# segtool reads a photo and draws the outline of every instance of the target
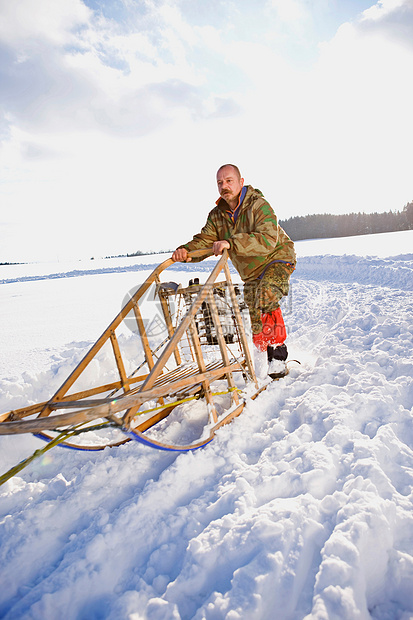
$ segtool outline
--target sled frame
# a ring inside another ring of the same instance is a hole
[[[167,450],[184,450],[195,449],[210,442],[219,428],[241,413],[248,399],[253,398],[263,389],[258,386],[240,309],[228,265],[228,254],[225,249],[205,283],[199,286],[192,304],[178,325],[174,327],[168,303],[168,295],[161,293],[160,274],[175,262],[171,258],[158,265],[118,314],[51,398],[47,401],[8,412],[0,415],[0,435],[30,433],[49,441],[53,438],[46,432],[68,428],[102,418],[125,433],[125,439],[96,446],[87,446],[65,442],[66,447],[94,450],[121,444],[133,439],[156,448]],[[191,396],[198,394],[204,398],[209,412],[209,434],[193,444],[183,446],[159,442],[145,435],[146,431],[165,419],[182,400],[182,394]],[[139,303],[152,285],[156,285],[168,336],[167,342],[155,362],[155,351],[151,349]],[[110,343],[113,353],[118,374],[118,380],[76,392],[69,392],[75,383],[106,343]],[[116,330],[131,312],[134,316],[144,355],[144,364],[148,371],[136,376],[136,370],[128,376]],[[214,286],[221,271],[225,277],[224,284],[227,288],[237,332],[239,349],[242,355],[231,358],[224,336],[219,314],[214,297]],[[195,319],[203,303],[208,303],[215,332],[219,356],[213,363],[205,359]],[[210,383],[225,378],[231,398],[231,407],[218,417]],[[159,403],[157,411],[140,423],[135,423],[140,409],[145,403],[155,400]],[[248,397],[239,393],[232,375],[239,371],[253,388]],[[192,356],[192,363],[182,363],[182,343],[184,339],[189,343]],[[205,258],[212,255],[211,249],[189,252],[190,258]],[[173,356],[176,367],[168,371],[166,365]]]

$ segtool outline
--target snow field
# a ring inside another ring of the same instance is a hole
[[[290,375],[268,387],[233,423],[220,429],[215,440],[200,451],[178,454],[155,451],[133,442],[97,453],[54,449],[0,488],[0,618],[54,619],[207,620],[407,620],[413,618],[413,531],[412,320],[413,299],[404,269],[412,269],[411,257],[383,258],[382,281],[374,258],[323,257],[306,257],[293,276],[291,304],[285,309],[290,359],[299,359],[302,365],[290,364]],[[65,355],[59,343],[52,369],[36,373],[33,365],[21,380],[13,372],[1,381],[0,411],[49,396],[52,386],[59,384],[82,355],[85,342],[72,342]],[[41,444],[32,437],[0,437],[2,472]],[[185,434],[198,433],[204,412],[200,402],[194,408],[184,405]],[[89,372],[100,374],[106,370],[105,359]],[[169,432],[180,432],[177,422]],[[125,336],[123,346],[133,343]],[[195,267],[200,274],[205,263]]]

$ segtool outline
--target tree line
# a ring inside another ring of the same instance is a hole
[[[405,205],[402,211],[391,211],[383,213],[353,213],[340,215],[324,214],[300,216],[295,216],[279,222],[282,227],[292,240],[296,241],[306,239],[341,237],[408,230],[413,229],[413,201]]]

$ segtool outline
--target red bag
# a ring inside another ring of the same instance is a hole
[[[258,334],[253,335],[253,342],[258,349],[262,351],[266,350],[268,345],[275,345],[284,343],[287,335],[285,326],[281,310],[281,308],[278,308],[270,313],[262,313],[261,316],[263,327],[262,331]]]

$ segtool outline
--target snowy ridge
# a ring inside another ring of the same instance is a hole
[[[371,257],[362,257],[354,255],[346,255],[338,257],[332,255],[316,256],[299,258],[295,275],[296,277],[320,281],[325,280],[336,282],[356,282],[360,284],[371,284],[406,290],[413,290],[413,254],[408,254],[386,259]]]
[[[118,620],[410,620],[413,616],[413,361],[413,295],[407,291],[405,269],[411,270],[411,255],[389,259],[330,257],[302,257],[294,277],[291,304],[285,311],[290,357],[301,360],[301,366],[292,363],[289,376],[270,385],[233,423],[219,430],[216,439],[202,450],[179,455],[158,452],[134,443],[97,453],[78,453],[56,448],[0,488],[0,618],[41,620],[97,618]],[[20,379],[13,376],[0,382],[0,406],[3,411],[28,399],[41,400],[61,382],[88,346],[80,341],[55,354],[53,368],[42,374],[33,368]],[[194,436],[202,432],[203,404],[185,403],[164,432]],[[43,444],[30,437],[4,437],[0,439],[1,472]],[[105,359],[89,372],[105,373]],[[198,272],[205,264],[179,266]],[[127,335],[121,345],[130,346]]]
[[[318,280],[327,280],[337,282],[357,282],[361,284],[369,284],[373,282],[378,285],[407,290],[413,290],[413,254],[407,254],[388,259],[351,255],[337,256],[331,255],[299,257],[295,277]],[[53,279],[81,277],[95,275],[108,275],[120,273],[150,271],[154,269],[159,262],[118,266],[100,267],[93,269],[81,269],[33,275],[13,277],[6,277],[0,280],[0,284],[5,284]],[[177,264],[170,266],[169,271],[190,272],[210,272],[216,262],[212,260],[206,260],[199,263]],[[235,273],[235,268],[230,264],[231,273]]]

